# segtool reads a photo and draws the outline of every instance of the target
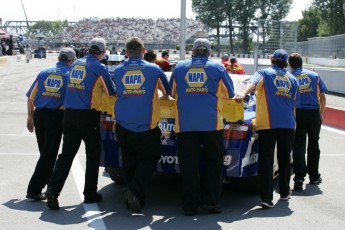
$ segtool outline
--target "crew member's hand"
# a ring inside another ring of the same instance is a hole
[[[33,117],[28,117],[27,120],[27,127],[28,131],[32,133],[34,130],[34,126]]]
[[[320,116],[321,124],[323,122],[324,118],[324,113],[320,112]]]
[[[165,94],[158,99],[162,100],[175,100],[167,94]]]
[[[237,93],[233,99],[237,102],[240,103],[244,100],[244,95],[240,93],[239,93],[238,94]]]

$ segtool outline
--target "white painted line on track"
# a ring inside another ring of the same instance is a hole
[[[2,79],[0,79],[0,87],[8,77],[11,72],[12,71],[8,71]]]
[[[343,135],[345,135],[345,131],[338,129],[323,125],[322,124],[321,128],[326,130],[329,131],[337,133]]]
[[[40,154],[37,152],[35,153],[0,153],[0,156],[37,156]]]
[[[24,105],[28,103],[26,102],[0,102],[0,104],[4,104],[15,105]]]
[[[28,132],[26,132],[22,134],[0,134],[0,136],[9,136],[24,137],[36,137],[35,134],[31,134]]]
[[[321,152],[320,156],[323,157],[345,157],[345,154],[322,154]]]
[[[90,229],[94,229],[101,230],[106,229],[106,227],[101,215],[102,213],[99,209],[97,204],[96,203],[90,204],[84,204],[83,202],[83,206],[86,213],[82,216],[87,218],[88,219],[89,227]],[[84,187],[84,179],[80,179],[85,177],[85,173],[81,165],[81,163],[78,157],[75,157],[75,158],[72,165],[72,171],[75,183],[77,187],[78,191],[81,201],[85,200],[84,199],[83,191]]]

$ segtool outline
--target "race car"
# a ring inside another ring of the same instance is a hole
[[[255,95],[249,95],[244,103],[238,103],[233,100],[228,100],[224,99],[222,113],[224,124],[224,169],[223,173],[225,182],[231,180],[231,178],[239,178],[256,176],[258,172],[258,146],[257,135],[255,129]],[[161,139],[162,152],[161,153],[161,158],[157,165],[157,172],[178,173],[180,172],[177,154],[177,146],[175,132],[175,109],[173,100],[160,100],[160,121],[158,125],[162,132]],[[113,127],[114,121],[110,112],[102,114],[101,119],[102,154],[100,166],[106,167],[112,180],[116,183],[124,183],[122,171],[122,159],[121,150],[118,145],[116,134]],[[235,91],[241,92],[250,76],[246,75],[230,75],[234,83]],[[202,158],[200,164],[200,171],[203,167]],[[275,166],[275,173],[277,170],[277,166]]]
[[[121,63],[125,60],[125,56],[124,55],[114,54],[109,54],[108,61],[108,70],[111,75],[113,73],[115,68]]]

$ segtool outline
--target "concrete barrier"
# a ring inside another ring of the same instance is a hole
[[[1,56],[0,59],[0,64],[3,63],[7,63],[7,56]]]
[[[340,66],[345,66],[345,59],[331,58],[324,58],[308,57],[307,59],[307,63],[311,64],[315,64],[325,66],[333,66],[335,67]]]
[[[328,90],[329,91],[338,93],[345,94],[345,70],[343,69],[320,68],[312,68],[312,72],[313,71],[319,74],[326,85]]]

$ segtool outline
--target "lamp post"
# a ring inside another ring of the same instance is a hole
[[[180,28],[180,53],[179,58],[180,60],[184,60],[185,58],[185,46],[186,28],[186,0],[181,0],[181,11]]]

